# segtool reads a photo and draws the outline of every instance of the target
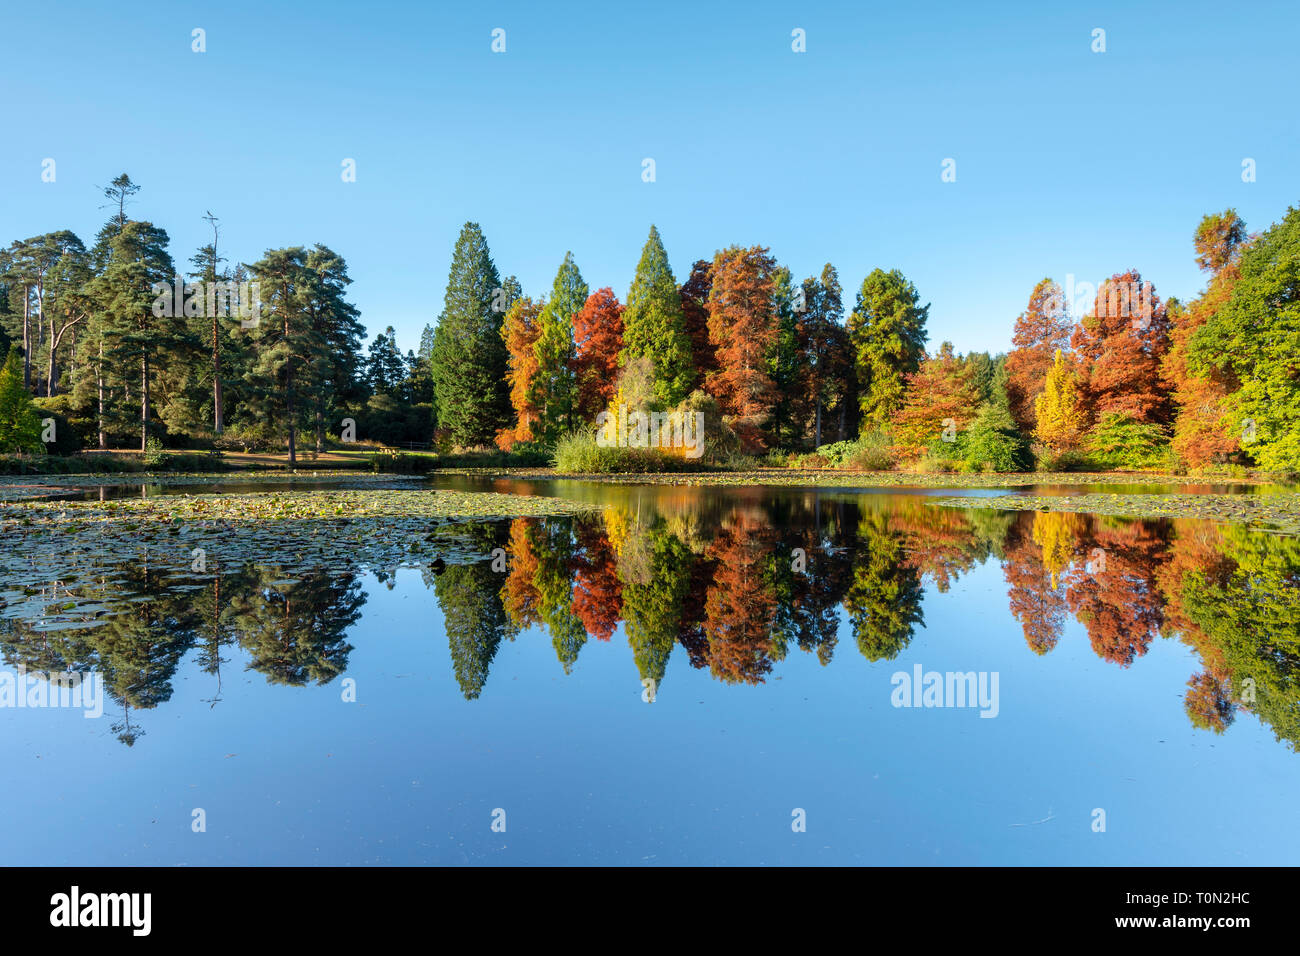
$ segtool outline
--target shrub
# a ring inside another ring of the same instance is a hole
[[[151,436],[146,440],[142,461],[149,468],[160,468],[165,466],[169,459],[160,440],[155,437]]]
[[[1033,463],[1028,444],[1018,431],[1008,410],[1003,406],[987,402],[980,410],[971,426],[962,437],[963,460],[968,469],[974,471],[1015,472],[1028,470]]]
[[[1112,413],[1105,416],[1089,434],[1085,442],[1085,448],[1094,462],[1102,468],[1115,469],[1134,469],[1153,468],[1168,464],[1167,452],[1169,439],[1158,425],[1138,422],[1129,416]]]
[[[553,455],[552,463],[556,471],[583,474],[616,473],[639,473],[700,470],[703,466],[700,459],[685,459],[657,448],[602,446],[596,441],[596,429],[590,428],[569,433],[558,440]]]

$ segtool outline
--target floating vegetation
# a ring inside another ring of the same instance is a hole
[[[126,580],[144,566],[165,590],[187,590],[216,574],[250,564],[275,565],[290,576],[300,570],[342,574],[358,570],[473,563],[489,557],[477,528],[484,522],[520,517],[563,516],[596,510],[591,505],[554,498],[460,492],[376,489],[217,495],[179,495],[99,501],[0,501],[0,616],[35,622],[44,630],[92,627],[103,621],[105,590],[118,592],[120,601],[138,600]]]
[[[1063,512],[1136,518],[1192,518],[1239,523],[1255,529],[1275,530],[1288,534],[1300,534],[1300,494],[1288,492],[1253,495],[1201,494],[1095,494],[1040,496],[1014,494],[992,497],[935,498],[928,503],[942,507],[991,509],[1007,511],[1036,511]]]

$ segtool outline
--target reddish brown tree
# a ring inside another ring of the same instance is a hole
[[[535,545],[537,519],[520,519],[512,520],[508,548],[508,575],[501,592],[504,608],[514,630],[521,630],[541,620],[540,611],[541,598],[534,582],[540,565]]]
[[[590,294],[581,310],[576,313],[573,320],[576,347],[575,374],[578,390],[577,413],[579,420],[591,422],[600,411],[607,408],[613,399],[618,368],[617,357],[623,346],[623,307],[608,286]]]
[[[1056,350],[1068,351],[1072,325],[1060,287],[1051,278],[1044,278],[1035,286],[1026,309],[1015,321],[1013,340],[1014,349],[1006,355],[1007,391],[1012,414],[1018,426],[1027,434],[1032,434],[1036,424],[1034,400],[1043,387],[1047,374],[1053,363]]]
[[[713,265],[713,281],[709,298],[709,341],[713,345],[718,367],[707,379],[706,387],[718,399],[729,419],[729,423],[751,449],[764,447],[760,430],[770,416],[775,398],[775,386],[767,371],[767,358],[776,337],[777,329],[773,296],[775,261],[766,248],[755,246],[750,248],[731,247],[716,254]]]
[[[1170,342],[1166,309],[1151,283],[1145,283],[1137,269],[1115,275],[1101,284],[1097,292],[1092,313],[1084,317],[1072,335],[1071,346],[1078,360],[1084,405],[1091,421],[1098,421],[1107,414],[1122,414],[1142,423],[1166,424],[1171,420],[1172,404],[1160,374],[1161,364]]]

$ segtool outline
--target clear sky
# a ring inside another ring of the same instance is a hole
[[[872,267],[901,268],[931,304],[930,342],[951,339],[960,350],[1009,348],[1012,321],[1040,277],[1092,282],[1134,266],[1164,295],[1193,296],[1204,284],[1192,258],[1191,235],[1202,214],[1234,205],[1252,230],[1265,228],[1300,199],[1297,165],[1300,9],[1295,3],[693,3],[147,2],[87,2],[6,4],[0,33],[0,82],[8,114],[0,160],[0,242],[69,227],[89,241],[107,215],[99,189],[123,170],[143,187],[130,213],[167,228],[178,263],[207,239],[206,210],[220,216],[226,255],[252,262],[268,247],[322,242],[347,257],[352,293],[371,334],[392,324],[405,351],[440,311],[452,245],[465,220],[480,222],[502,275],[517,274],[527,294],[546,294],[566,250],[571,250],[588,283],[625,295],[650,223],[658,224],[679,282],[695,260],[731,244],[764,244],[800,278],[833,262],[846,289],[846,307]],[[506,52],[491,52],[493,28],[505,29]],[[206,30],[206,53],[192,52],[193,29]],[[956,182],[940,181],[946,158],[956,160]],[[791,51],[795,28],[806,32],[806,53]],[[1241,181],[1245,157],[1256,162],[1256,182]],[[1095,28],[1105,29],[1106,52],[1092,52]],[[645,157],[656,163],[656,182],[641,180]],[[356,182],[342,182],[342,162],[356,162]],[[41,181],[46,158],[55,159],[55,182]]]

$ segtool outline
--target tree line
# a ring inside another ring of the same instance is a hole
[[[1300,331],[1300,213],[1295,208],[1263,234],[1249,235],[1235,210],[1205,216],[1192,237],[1196,260],[1208,276],[1207,289],[1190,303],[1163,300],[1136,267],[1114,273],[1076,303],[1051,277],[1038,282],[1013,326],[1012,350],[957,354],[949,342],[926,350],[929,307],[901,271],[876,268],[864,278],[849,312],[835,265],[799,281],[762,246],[731,246],[696,262],[678,285],[657,229],[652,226],[624,303],[608,287],[591,290],[570,252],[564,255],[549,296],[523,296],[514,277],[501,282],[479,225],[467,222],[455,248],[444,310],[433,330],[432,370],[439,424],[445,441],[459,446],[547,447],[622,405],[651,411],[715,403],[726,435],[748,452],[817,450],[802,463],[955,470],[1015,471],[1031,468],[1202,467],[1235,463],[1288,471],[1300,468],[1300,388],[1292,360]]]
[[[167,232],[152,222],[133,218],[127,208],[140,188],[124,173],[103,190],[113,211],[89,247],[69,229],[14,241],[0,252],[0,354],[7,355],[0,379],[0,451],[74,452],[84,445],[105,449],[134,444],[143,451],[156,443],[182,447],[285,448],[294,462],[303,447],[323,452],[346,416],[355,420],[359,434],[390,442],[429,440],[432,396],[427,354],[399,353],[391,327],[377,336],[363,356],[364,329],[357,308],[347,300],[348,270],[344,257],[323,244],[269,249],[256,262],[231,264],[222,253],[218,221],[212,216],[213,240],[195,251],[185,268],[172,260]],[[55,441],[40,440],[40,421],[54,421]]]
[[[501,277],[479,224],[466,222],[455,244],[441,314],[404,356],[390,326],[362,354],[363,326],[345,291],[350,281],[343,257],[322,245],[268,250],[258,262],[231,266],[221,254],[215,218],[212,240],[193,254],[184,288],[257,286],[261,303],[255,322],[198,294],[159,315],[156,288],[177,281],[165,230],[126,213],[138,187],[124,174],[104,190],[114,211],[89,248],[68,230],[14,242],[0,254],[0,347],[13,354],[0,380],[0,450],[32,444],[33,414],[21,410],[18,384],[78,440],[103,448],[125,443],[272,447],[323,452],[352,418],[357,438],[391,444],[432,441],[440,447],[550,453],[564,437],[591,430],[601,411],[709,408],[716,447],[803,454],[795,463],[956,470],[1098,467],[1197,467],[1237,463],[1279,470],[1300,468],[1300,382],[1292,369],[1300,322],[1300,210],[1252,236],[1234,209],[1204,217],[1192,241],[1208,287],[1190,303],[1163,300],[1135,267],[1101,281],[1090,301],[1074,302],[1050,277],[1038,282],[1014,325],[1010,351],[957,354],[949,342],[927,350],[928,305],[900,270],[875,268],[861,281],[850,310],[834,264],[800,281],[763,246],[730,246],[695,262],[679,284],[658,230],[652,226],[624,302],[608,286],[592,290],[571,253],[565,254],[548,295],[527,296],[515,276]]]

